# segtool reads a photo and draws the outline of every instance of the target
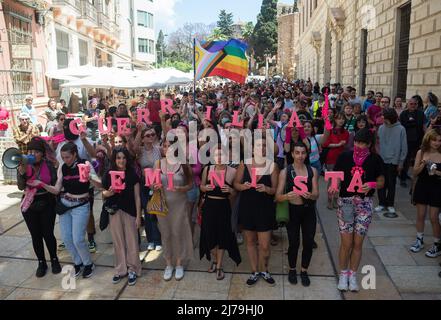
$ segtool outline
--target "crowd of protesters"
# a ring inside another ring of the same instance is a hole
[[[62,242],[57,249],[68,249],[74,263],[76,276],[91,277],[95,267],[92,254],[96,251],[93,201],[96,191],[102,191],[103,199],[100,228],[110,227],[115,253],[115,274],[112,280],[115,284],[127,276],[129,285],[134,285],[142,270],[139,258],[140,228],[145,227],[148,250],[161,251],[166,263],[163,280],[182,280],[186,266],[193,257],[195,226],[200,224],[199,256],[210,261],[208,269],[220,282],[225,276],[223,268],[225,252],[237,264],[243,262],[238,247],[244,241],[248,255],[250,275],[246,283],[251,287],[261,278],[270,285],[276,285],[270,271],[271,247],[279,240],[272,232],[280,227],[276,218],[276,210],[285,203],[289,212],[289,221],[285,224],[288,234],[289,283],[296,284],[298,270],[302,285],[310,286],[308,270],[316,243],[314,239],[317,222],[317,200],[320,195],[327,197],[327,210],[336,210],[341,241],[339,252],[339,290],[358,291],[357,274],[362,254],[362,246],[374,214],[384,213],[389,218],[396,217],[395,198],[397,177],[402,188],[411,191],[411,200],[417,210],[416,241],[408,247],[413,253],[424,249],[424,221],[428,211],[433,230],[433,243],[424,254],[432,259],[441,255],[441,229],[440,225],[441,191],[441,111],[437,97],[432,92],[423,97],[415,96],[405,101],[404,97],[389,97],[380,92],[369,91],[364,99],[358,96],[355,88],[328,83],[322,87],[317,83],[301,80],[292,82],[278,81],[256,81],[241,85],[229,82],[213,85],[209,83],[192,91],[165,92],[152,90],[127,103],[114,106],[106,99],[91,97],[81,114],[69,115],[65,102],[58,104],[52,98],[44,112],[46,123],[40,124],[31,97],[27,97],[18,118],[19,124],[12,128],[14,138],[22,153],[35,155],[35,164],[20,165],[18,169],[18,185],[21,190],[26,190],[21,207],[39,263],[36,276],[43,277],[48,269],[44,252],[43,239],[50,254],[53,274],[61,272],[54,235],[55,211],[59,214]],[[274,142],[274,167],[272,171],[253,178],[253,171],[260,166],[257,155],[253,155],[250,163],[246,163],[242,154],[239,159],[202,164],[198,159],[198,151],[207,141],[188,142],[190,123],[195,123],[198,130],[213,129],[222,143],[211,150],[215,159],[220,159],[221,144],[229,144],[228,132],[231,128],[256,130],[260,123],[272,133],[253,140],[253,145],[265,146],[269,138]],[[187,136],[188,153],[196,157],[196,163],[174,163],[166,156],[173,142],[167,140],[167,133],[180,131]],[[166,216],[150,214],[146,208],[157,190],[161,190],[168,210]],[[319,181],[327,172],[344,172],[345,177],[336,188],[330,182],[324,191],[319,189]],[[125,190],[115,190],[110,177],[112,171],[125,171]],[[145,186],[145,169],[160,170],[160,183]],[[293,191],[295,176],[305,177],[306,189],[299,193]],[[69,124],[79,116],[86,129],[79,133],[73,132]],[[121,118],[129,118],[128,134],[118,134],[117,127]],[[363,182],[362,188],[350,191],[351,177],[358,173]],[[174,113],[162,112],[161,99],[172,99]],[[148,109],[150,123],[138,121],[138,109]],[[212,174],[225,173],[225,184],[209,182]],[[289,126],[294,111],[302,126]],[[99,121],[110,124],[108,134],[101,131]],[[79,166],[89,167],[87,178],[80,175]],[[297,270],[297,258],[302,243],[301,268]],[[374,208],[373,203],[377,193],[379,205]]]

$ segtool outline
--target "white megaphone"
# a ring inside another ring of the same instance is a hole
[[[34,155],[23,155],[19,149],[15,148],[8,148],[3,154],[2,158],[2,162],[5,167],[9,169],[14,169],[18,167],[21,163],[25,164],[31,164],[31,165],[35,163],[36,159]]]

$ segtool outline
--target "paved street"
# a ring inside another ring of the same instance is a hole
[[[249,271],[249,264],[244,245],[240,246],[243,262],[238,268],[227,258],[225,264],[226,278],[222,281],[217,281],[214,274],[207,273],[208,261],[199,261],[197,249],[194,253],[194,259],[189,265],[183,280],[166,282],[162,280],[164,264],[162,257],[155,252],[142,251],[140,257],[143,261],[143,274],[134,287],[127,286],[125,280],[115,286],[111,282],[113,271],[113,249],[110,234],[106,231],[102,233],[98,231],[97,237],[98,251],[92,256],[98,268],[91,279],[77,279],[76,290],[63,290],[62,285],[63,274],[54,275],[49,272],[43,279],[37,279],[34,274],[37,264],[32,247],[31,238],[17,206],[21,195],[15,186],[0,186],[0,219],[4,233],[0,235],[0,299],[159,299],[210,299],[214,300],[225,299],[249,300],[260,299],[295,300],[310,299],[327,300],[350,299],[441,299],[441,280],[438,276],[440,259],[425,258],[424,253],[412,254],[407,249],[414,239],[414,222],[415,210],[409,203],[407,193],[404,189],[398,188],[398,202],[399,218],[392,220],[376,215],[369,233],[369,238],[365,243],[362,265],[373,265],[376,271],[376,290],[363,290],[357,294],[353,293],[341,294],[336,290],[336,272],[337,252],[339,241],[335,214],[326,209],[324,196],[320,199],[319,207],[320,225],[318,226],[316,240],[319,246],[314,252],[309,272],[311,276],[311,287],[305,289],[299,284],[295,286],[288,283],[286,274],[288,270],[286,232],[280,229],[277,233],[282,239],[272,252],[270,267],[276,281],[276,286],[270,287],[261,280],[254,288],[248,288],[245,284]],[[63,265],[72,262],[66,250],[59,254]],[[426,226],[426,243],[431,244],[431,228],[428,220]],[[95,216],[98,220],[102,201],[98,200],[95,206]],[[56,224],[55,234],[60,240],[59,228]],[[143,237],[143,248],[145,251],[145,242]]]

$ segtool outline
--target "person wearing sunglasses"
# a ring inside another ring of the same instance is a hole
[[[21,112],[18,118],[20,122],[18,126],[13,126],[13,135],[14,139],[20,150],[22,154],[27,154],[27,145],[31,140],[34,136],[39,136],[40,132],[38,128],[31,123],[31,119],[28,113]]]
[[[64,113],[58,112],[55,119],[57,124],[53,126],[49,129],[48,136],[53,138],[60,135],[64,134],[63,126],[66,118],[66,116]],[[55,139],[53,139],[49,142],[54,151],[55,149],[56,151],[59,142]]]
[[[157,144],[157,134],[153,127],[147,127],[142,133],[142,144],[138,147],[136,152],[139,165],[140,165],[142,174],[144,175],[144,169],[148,168],[152,169],[157,161],[161,159],[161,149]],[[162,251],[161,236],[158,228],[158,224],[156,215],[152,215],[145,212],[145,228],[148,244],[148,250]],[[143,184],[141,186],[141,202],[142,208],[146,208],[147,204],[152,194],[152,190]],[[143,177],[144,182],[145,177]]]

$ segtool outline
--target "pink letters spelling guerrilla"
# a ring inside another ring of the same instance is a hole
[[[82,183],[86,183],[89,181],[90,169],[90,164],[91,163],[87,162],[84,164],[78,164],[79,174],[79,181]]]
[[[84,126],[83,125],[82,120],[81,118],[77,118],[70,122],[69,127],[70,131],[75,135],[80,135],[81,132],[86,132],[86,130]]]
[[[306,185],[308,177],[304,176],[296,176],[294,179],[294,184],[293,191],[295,194],[300,196],[308,192],[307,185]]]
[[[220,188],[224,187],[225,183],[225,177],[226,171],[224,170],[219,171],[220,175],[219,176],[215,170],[211,171],[210,170],[208,178],[210,182],[210,184],[214,189],[215,185],[214,182],[216,182]]]
[[[125,179],[125,172],[123,171],[109,171],[109,172],[111,179],[111,186],[114,192],[117,193],[118,193],[124,190],[126,186],[125,185],[122,180]]]
[[[169,99],[165,99],[160,101],[161,105],[161,110],[163,114],[170,113],[168,114],[172,115],[176,113],[173,109],[172,107],[173,105],[173,100]]]

